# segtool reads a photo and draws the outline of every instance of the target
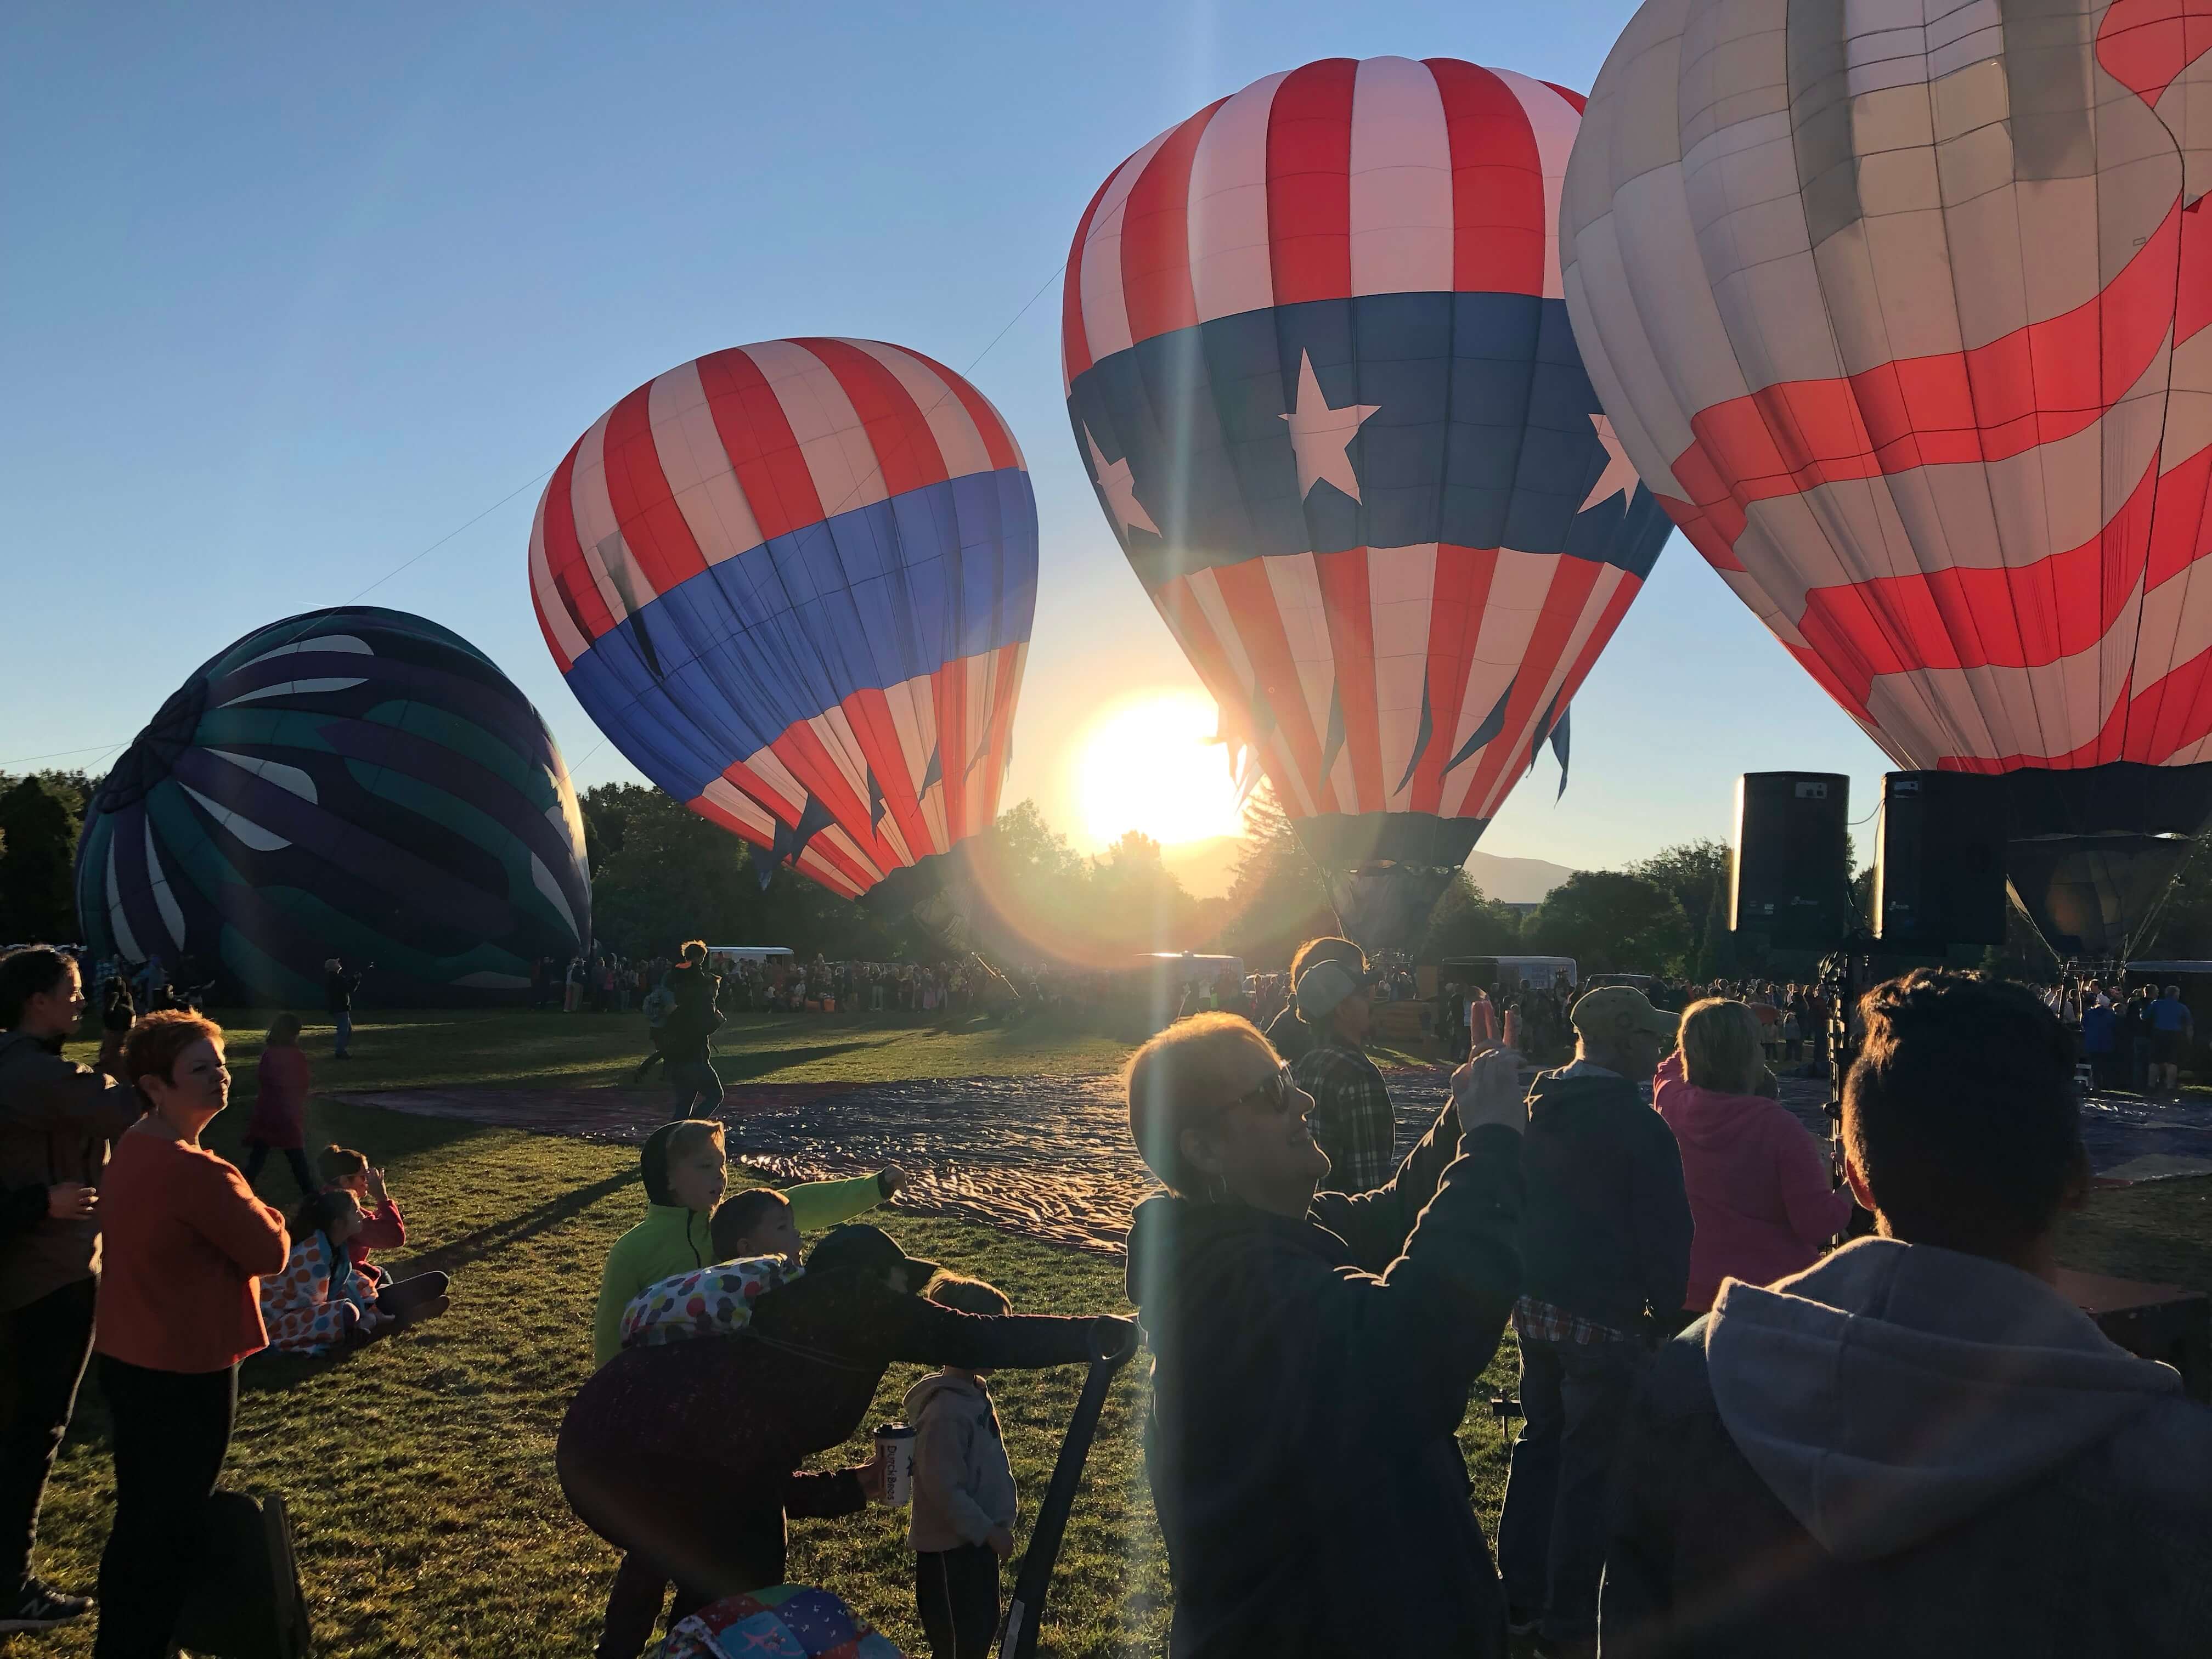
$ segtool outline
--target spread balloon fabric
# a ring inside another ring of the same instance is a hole
[[[1903,767],[1999,773],[2139,765],[2185,769],[2212,760],[2212,586],[2200,575],[2212,455],[2212,242],[2203,210],[2212,143],[2199,107],[2212,84],[2211,35],[2162,0],[2049,8],[1794,8],[1785,0],[1652,0],[1631,21],[1597,82],[1568,176],[1562,261],[1576,334],[1626,453],[1704,556],[1813,675]],[[2061,822],[2014,822],[2014,836],[2196,829],[2212,804],[2212,784],[2172,780],[2187,801],[2156,824],[2114,823],[2101,801],[2145,795],[2141,785],[2075,791]]]
[[[1327,820],[1362,854],[1456,865],[1547,738],[1562,734],[1568,703],[1646,577],[1670,527],[1614,441],[1571,337],[1557,268],[1557,199],[1582,100],[1546,82],[1452,60],[1331,59],[1262,79],[1164,133],[1110,173],[1081,217],[1065,277],[1063,362],[1073,436],[1128,559],[1221,709],[1227,737],[1255,748],[1283,805],[1310,836]]]
[[[435,623],[395,611],[351,605],[289,618],[249,634],[202,665],[164,705],[112,769],[86,814],[75,871],[79,921],[94,956],[161,960],[173,981],[216,981],[219,995],[260,1006],[320,1006],[327,958],[366,969],[379,999],[416,1006],[509,1000],[530,986],[532,963],[547,954],[566,962],[590,937],[590,890],[580,813],[559,750],[528,700],[479,650]]]
[[[528,557],[532,598],[546,641],[580,702],[619,750],[668,793],[839,893],[856,897],[896,871],[948,851],[995,816],[1034,606],[1037,533],[1034,499],[1020,449],[998,412],[966,380],[918,353],[874,341],[811,338],[767,342],[709,354],[641,386],[591,427],[554,472],[539,505]]]
[[[718,1601],[678,1621],[656,1652],[656,1659],[900,1659],[899,1650],[831,1592],[785,1584]]]

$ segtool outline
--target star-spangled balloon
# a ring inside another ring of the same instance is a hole
[[[1256,751],[1281,803],[1328,868],[1380,861],[1457,866],[1544,742],[1564,738],[1567,706],[1648,574],[1671,526],[1613,440],[1569,331],[1556,257],[1559,193],[1583,100],[1544,82],[1449,59],[1329,59],[1266,77],[1160,135],[1108,175],[1078,224],[1065,280],[1062,356],[1071,428],[1123,551],[1222,712],[1225,733]]]

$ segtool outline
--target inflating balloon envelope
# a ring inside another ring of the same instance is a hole
[[[386,1006],[512,1002],[528,991],[541,957],[567,961],[591,941],[591,896],[580,813],[557,746],[528,700],[479,650],[435,623],[392,610],[354,605],[304,614],[254,630],[210,659],[169,698],[110,772],[87,811],[75,871],[79,922],[95,957],[160,957],[173,981],[195,973],[250,1006],[320,1007],[325,959],[374,969],[370,990]]]
[[[919,353],[872,340],[809,338],[764,342],[711,354],[672,369],[624,397],[578,441],[549,481],[532,532],[529,563],[533,602],[548,644],[577,697],[610,740],[659,788],[771,855],[758,860],[763,876],[784,861],[833,891],[902,916],[921,906],[945,937],[957,933],[968,886],[952,855],[996,814],[1034,607],[1038,526],[1020,448],[996,410],[966,380]]]
[[[2203,201],[2212,171],[2212,33],[2197,7],[2165,0],[2057,4],[1809,6],[1783,0],[1650,0],[1629,23],[1594,88],[1567,177],[1562,258],[1576,337],[1622,447],[1686,535],[1797,659],[1902,768],[1994,773],[2006,778],[2014,895],[2056,949],[2124,957],[2212,806],[2212,580],[2202,580],[2212,445],[2212,236]]]
[[[1614,442],[1570,335],[1556,255],[1559,191],[1582,100],[1543,82],[1449,59],[1330,59],[1266,77],[1164,132],[1109,173],[1082,216],[1069,256],[1063,308],[1063,362],[1073,436],[1127,559],[1218,706],[1231,738],[1254,750],[1355,935],[1371,946],[1413,944],[1432,902],[1547,740],[1565,760],[1567,706],[1649,573],[1670,527]]]

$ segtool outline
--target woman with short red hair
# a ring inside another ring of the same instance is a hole
[[[290,1247],[283,1218],[258,1199],[235,1167],[199,1145],[202,1132],[227,1103],[229,1080],[220,1026],[185,1011],[150,1014],[133,1028],[125,1049],[125,1067],[148,1109],[118,1140],[102,1185],[104,1270],[99,1294],[95,1344],[103,1391],[111,1408],[117,1497],[114,1524],[100,1562],[95,1659],[162,1659],[198,1566],[193,1545],[225,1457],[236,1411],[238,1362],[267,1345],[258,1297],[258,1276],[282,1272]]]

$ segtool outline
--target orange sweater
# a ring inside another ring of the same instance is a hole
[[[210,1152],[177,1142],[146,1120],[118,1139],[101,1185],[100,1213],[104,1261],[97,1302],[95,1347],[102,1354],[148,1369],[192,1374],[220,1370],[267,1346],[258,1304],[257,1275],[280,1273],[290,1246],[282,1215],[256,1198],[236,1168]]]

